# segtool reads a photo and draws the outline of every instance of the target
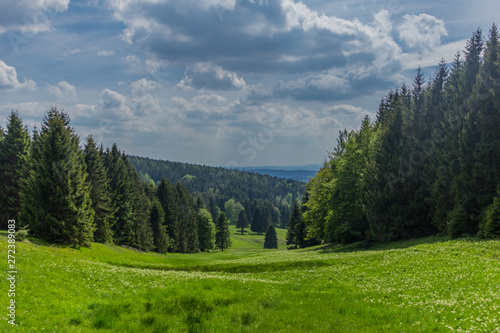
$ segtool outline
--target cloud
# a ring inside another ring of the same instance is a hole
[[[76,99],[77,95],[76,88],[72,85],[66,81],[60,81],[57,86],[51,86],[49,85],[48,89],[50,93],[61,99]]]
[[[348,81],[332,74],[324,73],[319,74],[314,74],[297,80],[285,82],[279,81],[273,90],[273,96],[280,98],[292,97],[293,99],[302,100],[335,100],[351,92],[350,85]]]
[[[403,23],[397,27],[400,38],[405,42],[407,46],[418,51],[423,51],[432,49],[441,44],[441,38],[448,35],[443,20],[438,19],[433,16],[426,14],[422,14],[418,15],[405,15],[403,18]]]
[[[22,89],[29,90],[35,90],[37,86],[33,80],[25,78],[23,83],[18,80],[17,73],[15,67],[9,66],[0,59],[0,90],[18,90]]]
[[[117,117],[122,120],[133,118],[133,112],[128,103],[126,97],[115,91],[109,89],[105,89],[101,92],[99,104],[103,111],[105,116]]]
[[[102,51],[98,51],[97,54],[98,56],[109,57],[115,55],[115,51],[113,50],[100,50]]]
[[[192,88],[212,90],[237,90],[242,89],[246,86],[244,79],[238,76],[236,73],[225,70],[223,68],[212,63],[196,63],[195,65],[191,66],[186,70],[184,79],[179,82],[177,86],[178,88],[187,89]]]
[[[66,56],[77,54],[81,52],[81,50],[77,48],[75,49],[70,50],[66,52],[65,51],[63,55]]]
[[[30,38],[35,34],[45,31],[49,31],[51,28],[51,19],[58,13],[65,12],[68,8],[70,0],[40,0],[36,1],[28,0],[20,0],[16,1],[2,1],[2,9],[0,12],[0,34],[10,31],[18,31],[22,33],[23,37]]]

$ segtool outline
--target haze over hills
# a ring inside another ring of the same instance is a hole
[[[311,165],[297,166],[268,166],[246,167],[234,167],[233,169],[250,172],[282,178],[295,180],[308,183],[307,182],[320,170],[321,166],[320,164],[309,164]]]

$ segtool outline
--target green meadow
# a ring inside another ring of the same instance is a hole
[[[9,284],[7,278],[7,239],[5,231],[0,234],[1,269],[4,275],[0,280],[1,330],[8,332],[277,332],[500,332],[500,241],[452,240],[436,237],[373,246],[367,249],[337,246],[321,246],[310,249],[287,251],[284,241],[286,231],[278,228],[279,250],[263,250],[263,235],[246,234],[240,235],[232,228],[233,246],[228,251],[192,254],[153,254],[111,245],[93,244],[91,248],[76,249],[48,244],[32,238],[16,244],[16,327],[12,328],[7,322],[7,313]]]

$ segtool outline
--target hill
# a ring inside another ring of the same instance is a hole
[[[368,250],[332,246],[296,251],[261,249],[263,236],[251,235],[237,236],[232,228],[234,247],[228,251],[197,254],[153,254],[111,245],[93,244],[91,248],[74,249],[62,246],[48,245],[36,239],[17,243],[16,318],[19,331],[50,330],[58,331],[107,332],[272,332],[287,331],[302,332],[348,332],[499,331],[498,313],[500,300],[500,241],[448,240],[437,237],[375,246]],[[0,235],[0,253],[7,255],[7,235],[3,231]],[[0,289],[9,291],[8,280],[0,279]],[[0,295],[1,304],[8,304],[7,291]],[[4,319],[0,325],[3,332],[11,328]],[[7,260],[0,263],[0,269],[7,271]],[[283,242],[282,229],[278,235]]]
[[[250,172],[254,172],[260,174],[267,175],[280,178],[289,179],[303,182],[307,183],[310,179],[314,177],[316,173],[321,169],[321,165],[317,164],[311,164],[313,165],[301,166],[274,166],[252,167],[237,167],[233,169]]]
[[[163,160],[157,160],[143,157],[129,156],[130,162],[142,177],[150,178],[156,183],[163,177],[167,178],[173,183],[181,182],[191,193],[197,192],[200,193],[205,192],[212,188],[220,191],[222,195],[240,201],[247,199],[251,199],[273,200],[277,196],[285,196],[290,192],[294,199],[303,195],[305,191],[305,185],[301,182],[268,175],[262,175],[256,172],[249,172],[219,167],[206,166]]]

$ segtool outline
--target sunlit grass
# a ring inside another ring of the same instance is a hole
[[[232,228],[233,246],[229,251],[194,254],[146,254],[116,246],[93,244],[92,248],[74,249],[31,242],[17,243],[16,319],[17,331],[96,332],[378,332],[482,332],[500,332],[500,241],[447,240],[436,237],[377,246],[367,250],[357,250],[351,247],[318,247],[314,250],[287,251],[284,244],[285,230],[278,230],[280,250],[263,250],[263,235],[246,234],[241,236]],[[7,272],[7,244],[4,232],[0,237],[1,269]],[[3,277],[0,281],[0,308],[6,309],[8,284]],[[4,310],[0,327],[4,331],[10,330]]]

